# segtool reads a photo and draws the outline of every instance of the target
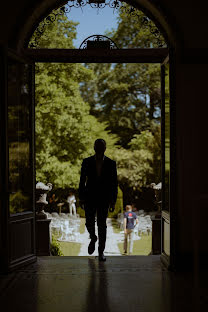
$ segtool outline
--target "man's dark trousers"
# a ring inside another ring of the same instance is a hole
[[[96,200],[92,201],[87,201],[85,204],[86,227],[90,235],[90,239],[94,240],[95,236],[95,222],[96,212],[97,214],[97,218],[98,234],[99,240],[98,253],[101,254],[103,253],[105,248],[107,227],[106,222],[107,217],[108,213],[109,203],[103,202],[98,201],[100,200]]]

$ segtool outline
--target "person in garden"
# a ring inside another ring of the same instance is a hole
[[[76,217],[76,204],[75,206],[76,201],[75,196],[71,190],[69,193],[69,197],[68,195],[67,200],[69,207],[69,212],[71,216],[72,214],[72,210],[73,212],[73,213]]]
[[[133,250],[133,246],[134,232],[135,223],[138,224],[138,221],[136,213],[132,211],[132,206],[130,205],[126,205],[126,211],[124,214],[124,254],[127,254],[128,246],[129,244],[129,254],[132,254]]]
[[[51,197],[50,196],[49,201],[51,212],[55,212],[57,210],[57,206],[58,198],[55,197],[57,196],[53,193]]]
[[[91,254],[95,251],[95,244],[97,240],[97,236],[95,234],[95,217],[97,213],[97,220],[99,244],[98,248],[99,258],[100,261],[105,261],[104,251],[106,240],[106,222],[108,211],[114,212],[118,189],[117,175],[116,162],[105,156],[104,154],[106,150],[106,142],[102,139],[97,139],[94,143],[94,147],[95,155],[85,158],[82,163],[79,187],[79,197],[81,206],[85,209],[86,227],[89,233],[91,240],[88,247],[88,253]]]

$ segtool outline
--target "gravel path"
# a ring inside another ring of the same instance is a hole
[[[108,218],[107,221],[107,234],[106,247],[104,253],[107,256],[117,256],[121,255],[117,243],[123,241],[123,234],[121,233],[114,233],[112,223],[110,218]],[[80,240],[82,244],[79,256],[88,256],[88,245],[90,241],[88,232],[87,231],[86,226],[85,228],[85,232],[82,234],[80,234]],[[98,252],[97,249],[98,245],[98,241],[97,240],[95,251],[92,255],[93,256],[98,256]],[[96,228],[96,236],[97,234],[97,226]]]

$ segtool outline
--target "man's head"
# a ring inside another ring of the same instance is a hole
[[[94,143],[94,151],[95,149],[96,156],[103,156],[105,152],[106,148],[106,143],[104,139],[97,139]]]
[[[130,205],[126,205],[126,211],[132,211],[132,206]]]

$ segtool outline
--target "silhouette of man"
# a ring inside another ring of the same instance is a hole
[[[97,220],[99,243],[98,250],[100,262],[106,260],[103,253],[105,248],[106,236],[106,222],[108,211],[113,212],[114,210],[117,197],[117,187],[118,189],[116,162],[105,156],[106,144],[105,140],[101,139],[97,139],[94,144],[95,155],[84,159],[82,164],[79,188],[79,197],[81,206],[83,206],[85,210],[86,223],[86,227],[90,235],[91,240],[88,247],[88,253],[91,254],[95,251],[95,244],[97,240],[97,236],[95,234],[95,217],[97,212]]]

